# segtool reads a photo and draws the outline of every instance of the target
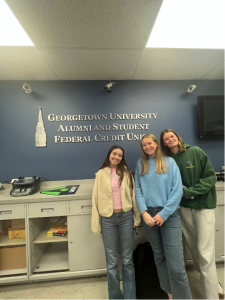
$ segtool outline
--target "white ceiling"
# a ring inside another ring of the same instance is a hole
[[[0,80],[115,80],[170,80],[203,79],[224,79],[224,50],[206,49],[171,49],[145,48],[159,11],[163,0],[5,0],[36,47],[0,47]]]

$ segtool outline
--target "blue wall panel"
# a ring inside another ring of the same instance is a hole
[[[117,81],[111,94],[107,93],[103,88],[107,81],[36,81],[30,82],[33,92],[27,95],[22,88],[23,81],[0,81],[0,128],[1,132],[0,151],[1,158],[0,175],[0,182],[7,181],[20,176],[31,176],[35,175],[52,180],[83,179],[94,178],[94,173],[98,170],[106,156],[108,149],[115,144],[121,145],[125,150],[126,159],[130,168],[134,170],[137,159],[141,156],[140,141],[136,140],[128,141],[126,135],[130,133],[136,134],[153,133],[159,138],[160,132],[166,128],[171,128],[178,132],[186,143],[199,146],[207,153],[216,171],[220,171],[224,161],[224,141],[220,139],[210,140],[199,140],[197,132],[197,95],[219,95],[224,94],[224,81]],[[124,141],[112,142],[60,143],[54,143],[54,136],[89,136],[93,139],[96,134],[105,135],[125,135]],[[60,115],[84,115],[107,114],[107,120],[51,122],[47,119],[49,114]],[[35,134],[38,117],[39,107],[42,108],[45,128],[47,136],[47,148],[35,148]],[[116,124],[149,124],[149,130],[93,131],[95,125],[111,125]],[[109,120],[109,113],[125,114],[158,113],[157,119],[131,120]],[[79,125],[92,125],[92,132],[57,132],[60,125],[66,126]],[[198,88],[191,94],[187,93],[186,89],[189,84],[196,84]]]

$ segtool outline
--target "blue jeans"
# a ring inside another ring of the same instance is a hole
[[[155,263],[156,265],[161,287],[166,293],[171,293],[174,299],[192,299],[188,280],[185,268],[183,252],[181,218],[177,209],[163,224],[162,226],[155,225],[151,227],[147,225],[143,222],[146,231],[151,245],[153,250]],[[163,208],[161,207],[148,207],[148,212],[153,218]]]
[[[109,299],[136,299],[135,275],[133,261],[133,219],[132,210],[118,213],[113,213],[113,215],[109,217],[101,217],[102,231],[104,246],[105,250],[107,270]],[[120,288],[120,282],[118,265],[117,252],[117,228],[119,233],[121,246],[122,266],[123,285],[124,291],[124,296]]]

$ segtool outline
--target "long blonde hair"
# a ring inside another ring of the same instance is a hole
[[[161,150],[164,155],[169,156],[171,155],[171,151],[165,144],[163,138],[166,133],[171,132],[178,138],[178,147],[179,151],[184,152],[182,151],[186,151],[186,149],[184,143],[182,139],[174,130],[170,129],[166,129],[162,131],[160,137]]]
[[[156,154],[155,158],[156,168],[155,172],[160,174],[162,173],[166,173],[167,169],[166,168],[165,162],[163,158],[162,154],[160,150],[158,141],[156,137],[152,134],[146,134],[142,137],[141,141],[142,159],[142,167],[141,174],[142,176],[149,172],[149,165],[147,159],[149,158],[148,154],[144,152],[142,145],[142,142],[144,138],[149,138],[153,140],[158,146],[156,149]]]

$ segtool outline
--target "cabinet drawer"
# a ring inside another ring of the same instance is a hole
[[[224,191],[217,191],[217,206],[224,206]]]
[[[64,202],[49,202],[37,203],[33,203],[29,204],[28,208],[28,212],[29,218],[34,217],[39,217],[58,216],[62,216],[67,215],[66,202],[67,201],[62,201]]]
[[[92,212],[92,201],[91,199],[89,200],[84,200],[70,201],[69,204],[69,214],[76,215],[87,214],[91,214]]]
[[[9,205],[0,205],[0,220],[9,219],[25,218],[25,204],[13,204]]]

